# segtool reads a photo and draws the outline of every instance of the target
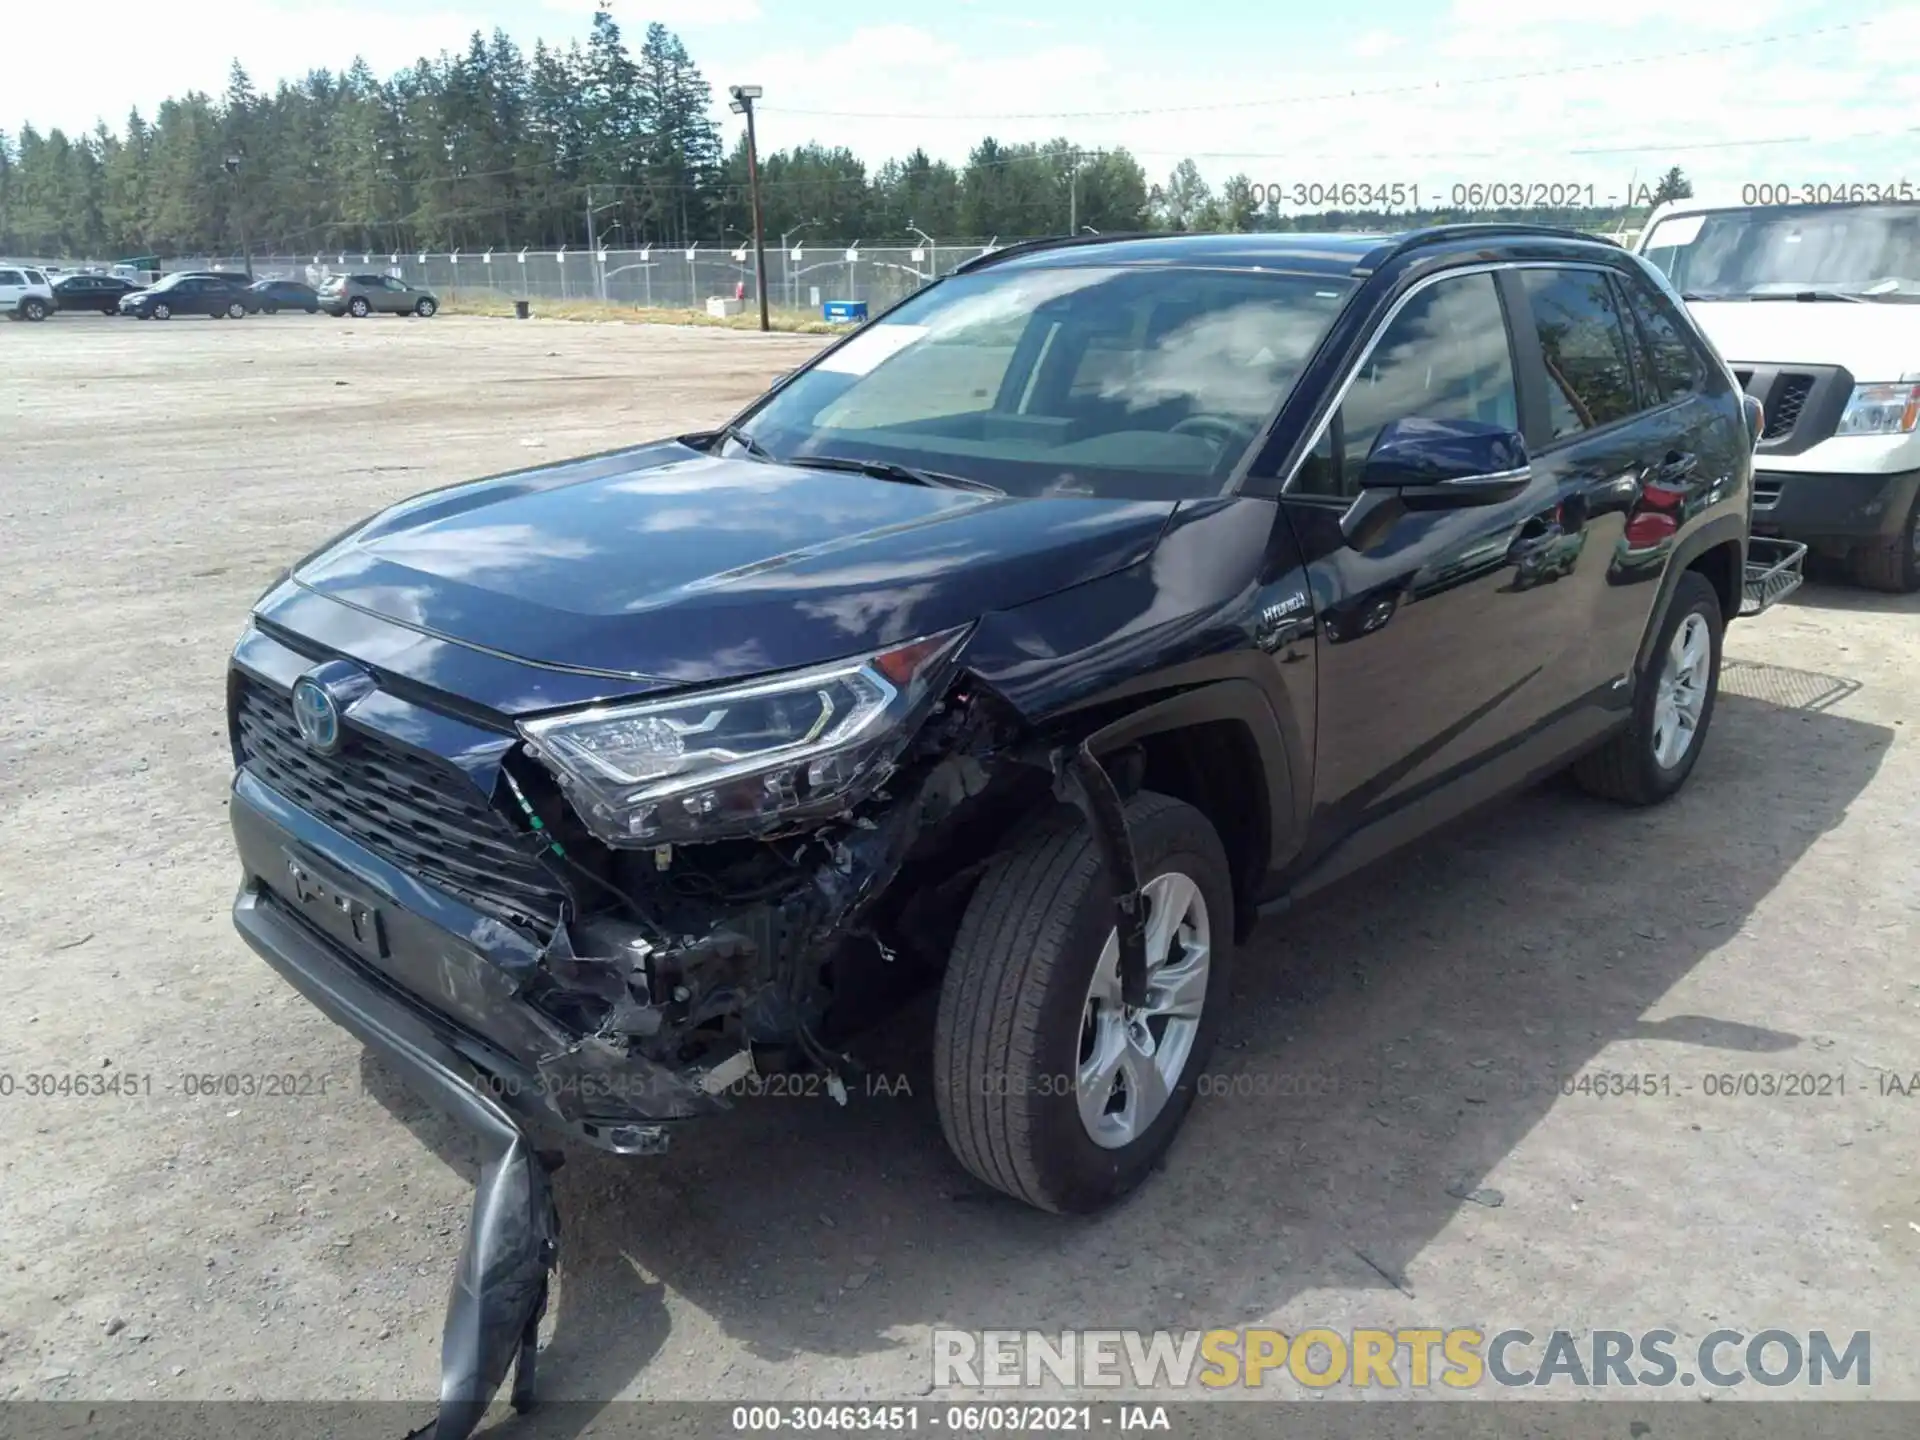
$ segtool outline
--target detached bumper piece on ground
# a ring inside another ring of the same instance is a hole
[[[549,1178],[560,1157],[540,1152],[447,1041],[401,1005],[366,986],[351,989],[329,981],[326,971],[338,964],[292,920],[251,888],[243,889],[233,912],[242,936],[303,993],[402,1074],[414,1091],[476,1136],[483,1152],[467,1237],[455,1272],[443,1333],[439,1416],[430,1428],[414,1433],[438,1440],[464,1440],[477,1426],[510,1370],[514,1371],[512,1406],[524,1413],[533,1403],[538,1327],[547,1307],[550,1276],[558,1261],[558,1219]]]

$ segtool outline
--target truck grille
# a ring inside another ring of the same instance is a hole
[[[1745,392],[1762,402],[1765,426],[1757,448],[1764,453],[1787,455],[1802,453],[1832,436],[1854,386],[1850,373],[1838,367],[1799,364],[1791,369],[1757,365],[1734,368],[1734,375]]]
[[[1798,422],[1814,382],[1812,375],[1794,373],[1780,375],[1770,402],[1765,402],[1765,425],[1762,440],[1775,440],[1791,434]]]
[[[417,755],[360,731],[345,728],[340,748],[331,755],[318,754],[301,741],[288,698],[247,676],[238,675],[235,719],[243,763],[263,783],[397,867],[486,914],[546,938],[551,934],[565,896],[559,884],[538,861],[522,850],[509,823],[458,769]]]

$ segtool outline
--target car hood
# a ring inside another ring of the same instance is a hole
[[[1733,365],[1821,365],[1845,367],[1860,383],[1894,381],[1906,374],[1920,373],[1920,305],[1901,302],[1870,302],[1769,300],[1765,301],[1696,301],[1688,308],[1720,353]]]
[[[1129,566],[1149,553],[1177,502],[1005,497],[892,483],[860,475],[717,457],[668,441],[464,484],[402,502],[305,561],[291,577],[299,587],[418,631],[513,659],[641,681],[697,683],[830,660],[970,622],[989,610],[1016,606]]]

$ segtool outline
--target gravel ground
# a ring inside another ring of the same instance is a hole
[[[1920,1069],[1915,884],[1920,602],[1815,585],[1731,636],[1725,698],[1691,788],[1658,812],[1622,812],[1549,785],[1262,928],[1242,960],[1212,1097],[1198,1106],[1167,1170],[1111,1215],[1071,1223],[981,1193],[945,1155],[933,1110],[921,1013],[889,1031],[877,1062],[907,1079],[893,1096],[764,1101],[691,1132],[661,1161],[573,1160],[557,1179],[567,1245],[541,1385],[553,1397],[907,1398],[927,1391],[929,1326],[1454,1326],[1569,1328],[1873,1331],[1875,1398],[1920,1398],[1918,1099],[1882,1092]],[[470,1197],[471,1150],[243,948],[231,931],[221,668],[250,601],[282,565],[371,508],[433,485],[710,423],[819,343],[803,337],[539,322],[283,319],[156,324],[74,317],[0,333],[0,1078],[0,1397],[418,1399],[435,1393],[440,1320]],[[1845,1076],[1844,1095],[1723,1097],[1709,1076],[1804,1073]],[[294,1097],[193,1095],[190,1076],[292,1074],[310,1092]],[[1655,1097],[1564,1094],[1557,1078],[1598,1071],[1665,1076]],[[34,1073],[122,1076],[121,1095],[28,1096]]]

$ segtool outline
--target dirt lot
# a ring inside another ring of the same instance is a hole
[[[1726,696],[1692,787],[1657,813],[1625,813],[1549,786],[1261,931],[1241,964],[1214,1097],[1199,1104],[1168,1170],[1113,1215],[1076,1224],[983,1195],[944,1154],[915,1026],[891,1040],[910,1095],[764,1102],[682,1137],[663,1161],[575,1160],[557,1178],[567,1250],[541,1381],[551,1396],[910,1398],[927,1390],[931,1325],[1624,1328],[1873,1331],[1873,1396],[1920,1399],[1920,1110],[1877,1077],[1920,1072],[1915,854],[1920,851],[1920,603],[1813,585],[1786,607],[1732,632]],[[0,333],[0,1073],[0,1397],[423,1397],[435,1392],[440,1319],[471,1192],[469,1149],[243,948],[231,931],[221,667],[251,599],[283,564],[370,508],[432,485],[712,422],[819,342],[727,332],[470,320],[129,322],[77,316]],[[324,1080],[327,1094],[273,1100],[189,1095],[191,1075],[285,1073]],[[1844,1095],[1723,1097],[1710,1076],[1844,1075]],[[34,1072],[137,1076],[136,1095],[30,1097]],[[1598,1070],[1668,1077],[1653,1098],[1562,1093],[1557,1078]]]

